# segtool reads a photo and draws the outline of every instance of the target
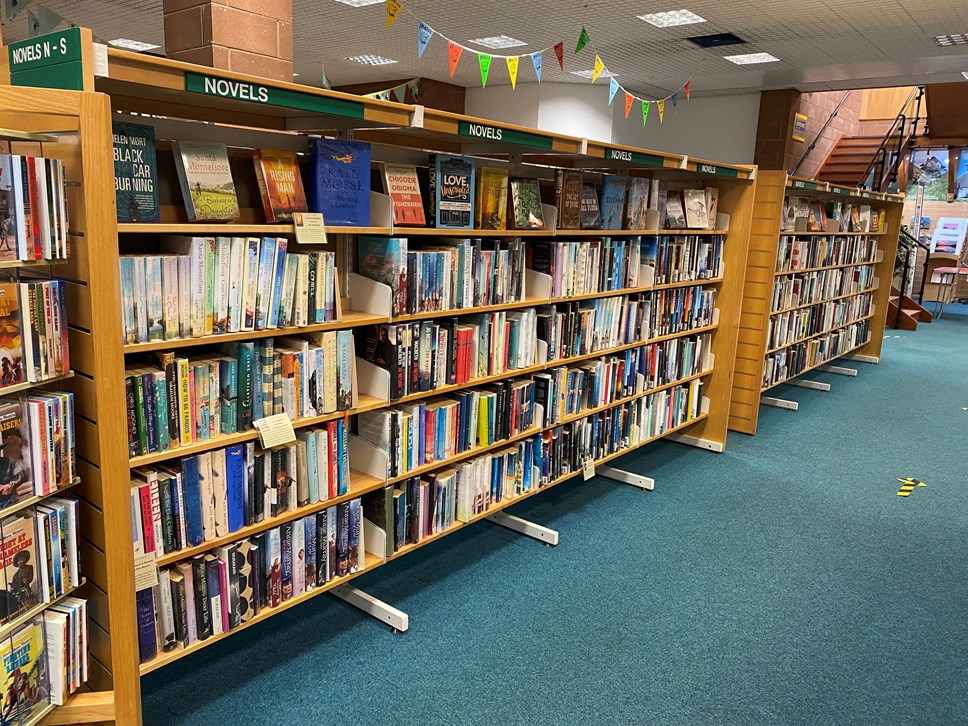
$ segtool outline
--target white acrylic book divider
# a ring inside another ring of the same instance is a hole
[[[711,347],[707,346],[704,352],[700,370],[703,371],[708,371],[714,369],[715,365],[715,354],[712,352]]]
[[[536,360],[535,365],[539,364],[543,365],[548,363],[548,345],[546,341],[537,338],[536,355]]]
[[[348,299],[352,310],[390,317],[392,312],[392,291],[389,286],[351,271],[348,275]]]
[[[374,191],[370,191],[370,224],[374,227],[388,227],[390,236],[394,234],[393,221],[393,204],[390,196]]]
[[[552,292],[552,279],[550,275],[525,268],[525,298],[539,300],[543,301],[550,300]]]
[[[363,521],[363,532],[364,548],[367,553],[378,556],[384,561],[386,560],[386,543],[387,535],[384,529],[364,518]]]
[[[362,393],[389,402],[390,396],[390,372],[364,359],[355,357],[356,388]]]
[[[645,391],[645,378],[644,374],[640,373],[636,373],[635,393],[637,394]]]
[[[710,399],[704,395],[701,402],[700,413],[703,414],[708,414],[710,410]]]
[[[720,309],[717,307],[713,309],[712,318],[712,325],[718,325],[720,320]]]
[[[387,480],[389,463],[387,453],[383,450],[358,436],[351,434],[348,438],[349,446],[348,451],[351,468],[382,480]]]
[[[543,220],[545,224],[544,231],[550,234],[556,233],[557,229],[557,208],[554,206],[541,203]]]
[[[723,231],[728,231],[730,223],[730,215],[722,212],[718,212],[716,218],[716,229]]]
[[[655,283],[655,269],[652,265],[640,265],[640,267],[638,278],[638,287],[652,287]]]
[[[647,209],[645,217],[645,229],[642,231],[651,232],[658,232],[659,223],[660,217],[657,209]]]
[[[543,405],[539,403],[534,403],[535,411],[534,420],[541,429],[545,427],[544,409]]]

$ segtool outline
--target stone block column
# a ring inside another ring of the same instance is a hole
[[[169,58],[282,81],[292,81],[292,0],[163,0],[165,40],[166,53]]]

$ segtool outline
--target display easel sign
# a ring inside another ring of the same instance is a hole
[[[961,254],[966,234],[968,230],[968,219],[960,218],[940,218],[931,239],[930,253],[936,253]]]

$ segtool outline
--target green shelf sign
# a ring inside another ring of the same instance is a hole
[[[363,120],[365,107],[362,102],[330,97],[205,74],[185,72],[185,90],[189,92],[247,102],[333,116],[339,116],[359,120]]]
[[[795,179],[791,181],[791,187],[794,189],[800,189],[812,191],[817,191],[821,189],[821,185],[816,183]]]
[[[656,166],[660,167],[664,165],[664,158],[659,156],[626,150],[610,148],[606,150],[605,158],[609,160],[641,164],[648,166]]]
[[[13,43],[8,46],[8,57],[11,81],[11,85],[72,90],[83,90],[83,70],[80,29],[76,27]]]
[[[502,127],[464,121],[460,121],[458,125],[458,134],[462,136],[504,143],[513,144],[548,150],[552,149],[553,141],[552,137]]]
[[[731,178],[738,178],[738,172],[736,169],[726,168],[711,164],[699,162],[696,162],[696,170],[701,173]]]

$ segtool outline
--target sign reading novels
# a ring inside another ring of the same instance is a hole
[[[607,149],[605,153],[605,158],[614,161],[620,161],[651,166],[663,166],[664,162],[663,158],[659,156],[634,151],[618,149]]]
[[[697,162],[696,165],[696,171],[705,174],[733,178],[738,177],[738,171],[734,169],[721,167],[713,164]]]
[[[463,121],[458,124],[458,134],[463,136],[506,143],[530,146],[535,148],[552,149],[552,137],[501,127]]]

